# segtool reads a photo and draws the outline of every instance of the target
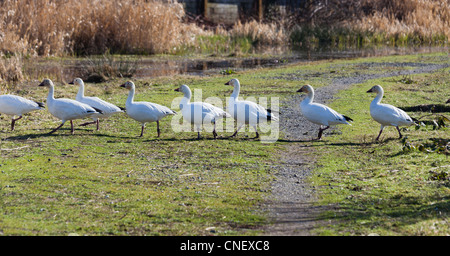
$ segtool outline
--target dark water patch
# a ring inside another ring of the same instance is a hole
[[[48,59],[36,61],[30,61],[24,68],[25,73],[32,79],[39,79],[42,77],[51,77],[60,81],[71,81],[76,77],[87,79],[91,76],[100,76],[107,79],[109,77],[123,77],[146,78],[177,75],[183,75],[204,76],[221,74],[226,75],[231,75],[237,72],[246,70],[262,68],[279,67],[288,64],[313,61],[365,57],[422,53],[442,52],[448,49],[440,47],[408,47],[404,48],[396,47],[386,47],[384,48],[342,50],[338,51],[328,50],[304,51],[293,51],[267,57],[220,57],[212,56],[204,58],[162,57],[118,56],[106,55],[102,56],[72,59],[64,59],[58,60],[52,59]],[[105,79],[96,79],[101,82]],[[380,65],[389,65],[385,63]],[[397,63],[394,65],[403,65]]]

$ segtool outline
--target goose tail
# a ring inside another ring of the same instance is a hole
[[[101,110],[95,107],[91,106],[95,111],[101,114],[103,114],[105,113]]]
[[[275,112],[279,114],[282,112],[274,110],[273,110],[269,108],[268,107],[267,112],[271,114],[273,112]]]
[[[268,114],[267,116],[267,120],[270,121],[277,121],[279,120],[278,117],[277,117],[274,115],[272,113],[273,110],[269,109],[267,109]],[[278,111],[274,111],[277,112],[280,114],[280,112]]]
[[[343,115],[343,116],[346,121],[353,122],[353,118],[352,120],[350,117]]]
[[[45,104],[41,102],[36,102],[35,100],[36,105],[37,103],[40,108],[45,108]]]
[[[418,119],[414,118],[411,117],[412,122],[417,126],[420,125],[420,121]]]

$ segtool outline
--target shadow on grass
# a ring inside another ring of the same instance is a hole
[[[439,113],[450,112],[450,106],[447,106],[443,104],[421,104],[423,105],[410,106],[400,107],[400,109],[401,109],[408,112],[422,112]]]
[[[160,141],[171,141],[175,142],[188,141],[222,141],[226,140],[235,141],[260,142],[260,138],[248,137],[233,137],[220,135],[215,138],[212,135],[208,136],[208,134],[202,135],[202,137],[198,138],[196,133],[192,133],[192,137],[182,136],[178,136],[174,133],[173,137],[165,138],[157,137],[150,134],[146,136],[141,137],[132,135],[133,136],[110,135],[112,134],[101,133],[101,131],[90,130],[86,129],[75,129],[74,135],[70,133],[70,128],[62,128],[54,133],[50,134],[49,132],[28,134],[15,135],[11,136],[5,138],[5,140],[22,140],[42,138],[51,137],[57,138],[58,137],[71,137],[84,136],[101,137],[105,137],[113,139],[122,139],[133,140],[131,139],[142,140],[143,142]],[[116,141],[112,140],[110,142],[121,142],[118,140]],[[298,142],[297,140],[292,142]]]
[[[227,140],[231,140],[227,137],[216,137],[218,138],[210,137],[206,137],[204,136],[198,139],[196,135],[188,138],[180,137],[162,138],[160,138],[156,137],[145,140],[145,141],[149,142],[150,141],[171,141],[175,142],[188,141],[214,141]]]
[[[391,138],[384,139],[377,141],[374,139],[370,141],[360,142],[343,142],[327,143],[323,146],[363,146],[379,145],[383,145],[391,141],[396,141],[400,139],[396,138],[390,137]]]
[[[324,142],[322,141],[313,140],[307,139],[303,140],[299,140],[283,139],[278,139],[277,142],[293,143],[301,143],[316,142]]]
[[[89,136],[89,135],[97,137],[103,137],[118,138],[129,139],[134,138],[128,136],[126,137],[122,136],[118,136],[101,133],[93,133],[97,131],[92,130],[82,129],[75,129],[74,134],[71,134],[71,129],[69,128],[62,128],[57,131],[51,134],[48,132],[41,133],[25,134],[6,137],[5,140],[23,140],[40,138],[51,137],[64,137]]]
[[[429,220],[444,220],[448,218],[450,214],[450,197],[438,196],[430,196],[426,197],[418,196],[417,197],[397,194],[389,197],[369,200],[355,200],[349,199],[339,205],[336,210],[323,213],[321,218],[327,218],[333,222],[350,222],[355,231],[365,233],[367,230],[380,229],[390,232],[397,232],[403,234],[407,233],[408,226]],[[430,227],[429,233],[433,231],[433,227]],[[432,204],[429,202],[435,202]]]

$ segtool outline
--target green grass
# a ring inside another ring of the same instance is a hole
[[[257,140],[243,139],[230,140],[224,139],[212,140],[212,133],[202,132],[205,139],[197,140],[194,132],[173,133],[170,129],[170,118],[163,119],[161,139],[156,139],[156,128],[154,123],[147,125],[143,138],[138,138],[140,125],[124,115],[117,115],[101,123],[98,133],[93,127],[76,127],[75,134],[70,136],[70,123],[52,135],[45,135],[59,123],[45,110],[26,115],[17,125],[14,132],[9,131],[9,120],[2,114],[0,176],[2,200],[1,234],[6,235],[65,235],[72,233],[83,235],[211,235],[211,226],[216,235],[251,234],[256,227],[264,222],[264,217],[255,206],[260,204],[270,176],[270,155],[279,147],[275,144],[261,143]],[[136,100],[147,100],[170,106],[172,99],[180,96],[172,83],[145,85],[138,80]],[[119,82],[99,86],[87,84],[86,95],[97,95],[118,105],[124,105],[128,91],[118,87]],[[75,95],[77,89],[72,86],[56,84],[56,97],[70,97]],[[30,85],[28,98],[45,99],[47,91]],[[203,93],[206,98],[211,90],[204,89]],[[104,88],[110,93],[101,95]]]
[[[261,184],[267,183],[269,169],[267,161],[261,161],[272,151],[274,146],[253,141],[203,140],[191,140],[195,135],[177,134],[176,138],[168,133],[156,141],[148,130],[146,138],[140,139],[128,134],[89,131],[77,129],[74,136],[69,135],[69,130],[63,130],[52,136],[33,136],[28,134],[2,141],[2,149],[14,149],[8,152],[2,151],[2,210],[3,214],[2,231],[5,235],[25,234],[30,235],[65,235],[73,232],[83,235],[184,235],[208,234],[205,228],[213,226],[218,234],[235,234],[234,229],[260,224],[264,219],[252,209],[261,199]]]
[[[139,139],[140,125],[123,114],[114,116],[100,123],[100,131],[95,131],[93,127],[76,127],[75,134],[70,136],[70,123],[52,135],[45,134],[60,123],[45,110],[29,114],[17,122],[15,131],[9,131],[10,121],[5,115],[0,115],[0,217],[0,235],[248,235],[259,234],[262,225],[267,224],[267,215],[259,208],[270,191],[270,183],[280,162],[278,155],[283,153],[288,142],[266,143],[250,139],[254,134],[252,130],[236,139],[212,139],[212,133],[203,132],[204,139],[197,140],[194,132],[172,132],[170,117],[161,121],[162,135],[157,140],[155,123],[148,124],[143,137]],[[448,181],[433,180],[430,169],[448,165],[448,155],[416,151],[402,152],[402,142],[396,139],[396,132],[387,127],[381,143],[373,143],[379,127],[368,115],[368,105],[374,96],[365,93],[373,84],[378,83],[385,87],[386,95],[384,102],[405,106],[441,100],[440,95],[448,95],[448,69],[432,75],[409,76],[413,83],[399,82],[403,77],[387,78],[356,85],[340,94],[331,106],[355,119],[352,127],[338,127],[343,133],[326,137],[324,141],[312,142],[312,156],[321,155],[310,182],[319,189],[319,204],[337,204],[339,212],[324,212],[324,217],[336,221],[334,225],[318,228],[317,234],[348,235],[362,235],[373,233],[390,235],[415,234],[421,235],[448,234]],[[333,79],[363,72],[370,74],[386,71],[382,68],[365,68],[365,62],[412,62],[443,63],[447,54],[430,54],[313,62],[286,66],[282,68],[255,70],[233,74],[204,77],[176,76],[151,79],[136,79],[136,100],[151,101],[171,107],[174,99],[183,95],[173,90],[183,83],[194,89],[202,89],[202,98],[217,97],[223,100],[231,94],[232,88],[223,84],[233,77],[240,79],[242,97],[279,97],[280,101],[292,95],[306,82],[317,88],[329,84]],[[124,80],[118,79],[99,84],[87,84],[85,95],[94,95],[124,107],[128,92],[119,86]],[[411,128],[404,132],[411,144],[424,143],[431,138],[448,138],[448,128],[433,130],[428,126],[417,131]],[[48,91],[30,82],[17,86],[12,93],[44,102]],[[74,98],[78,88],[57,83],[55,90],[56,97]],[[224,137],[233,132],[218,132]],[[175,102],[173,109],[179,110]]]
[[[449,223],[450,204],[449,152],[425,152],[417,149],[419,145],[431,145],[440,140],[445,146],[450,140],[448,126],[435,129],[431,126],[422,127],[417,130],[413,125],[402,132],[409,144],[417,146],[415,150],[404,150],[404,141],[398,139],[397,131],[392,127],[385,127],[380,142],[374,142],[379,130],[379,124],[370,118],[369,105],[374,95],[365,93],[372,85],[381,84],[385,90],[385,96],[382,102],[404,107],[426,104],[441,104],[445,102],[443,95],[449,95],[450,89],[449,68],[432,74],[412,75],[406,85],[402,76],[373,80],[357,85],[336,95],[341,99],[334,102],[331,106],[343,113],[348,113],[355,121],[352,127],[341,127],[342,135],[329,137],[317,149],[322,156],[319,161],[319,168],[311,179],[315,186],[320,186],[321,204],[338,204],[338,210],[324,213],[325,218],[333,219],[335,225],[318,229],[319,233],[331,235],[367,235],[373,233],[381,235],[446,235],[450,234]],[[422,121],[435,119],[439,115],[450,117],[450,112],[439,113],[431,115],[420,112],[408,112],[413,117],[418,118]],[[442,174],[440,179],[435,173]]]

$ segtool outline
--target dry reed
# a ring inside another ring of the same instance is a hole
[[[371,7],[372,11],[371,13],[357,20],[356,24],[352,25],[353,28],[376,33],[382,33],[389,37],[400,37],[411,36],[427,40],[432,40],[437,36],[445,36],[447,40],[450,40],[450,0],[394,0],[390,1],[386,0],[366,0],[366,5]]]
[[[8,58],[0,58],[0,94],[5,93],[8,84],[15,83],[22,81],[24,79],[23,70],[23,61],[21,56],[12,56]]]
[[[292,27],[317,26],[329,26],[330,32],[337,27],[345,28],[349,31],[366,31],[370,33],[381,34],[386,37],[414,37],[431,40],[437,36],[445,36],[448,42],[450,38],[450,0],[365,0],[361,1],[349,0],[305,1],[307,5],[300,9],[294,23],[292,18],[270,23],[251,21],[242,23],[238,20],[230,30],[218,29],[212,32],[196,25],[183,22],[185,15],[182,5],[174,1],[140,0],[67,0],[63,1],[51,0],[2,0],[0,4],[0,55],[13,55],[17,53],[25,56],[30,55],[48,56],[102,54],[108,51],[112,53],[142,54],[177,53],[181,48],[198,44],[198,35],[222,35],[232,37],[246,37],[259,44],[272,45],[288,45]]]
[[[332,34],[336,32],[346,31],[356,36],[363,35],[375,35],[377,40],[381,39],[385,41],[399,41],[404,44],[412,41],[420,43],[435,44],[448,43],[450,40],[450,0],[335,0],[314,0],[305,2],[304,6],[294,15],[295,21],[290,23],[301,27],[308,26],[322,32],[327,29],[326,34]]]
[[[109,50],[115,53],[172,53],[181,45],[192,43],[192,33],[199,32],[192,26],[182,22],[184,11],[180,3],[164,3],[160,1],[130,0],[68,0],[64,1],[48,0],[3,0],[0,5],[0,52],[7,53],[17,53],[46,56],[51,55],[80,54],[101,54]]]
[[[285,45],[288,41],[288,35],[286,30],[283,25],[279,25],[275,23],[263,23],[253,20],[243,24],[239,21],[234,24],[233,28],[229,31],[229,35],[237,37],[248,37],[252,39],[252,40],[261,44],[272,45]]]

